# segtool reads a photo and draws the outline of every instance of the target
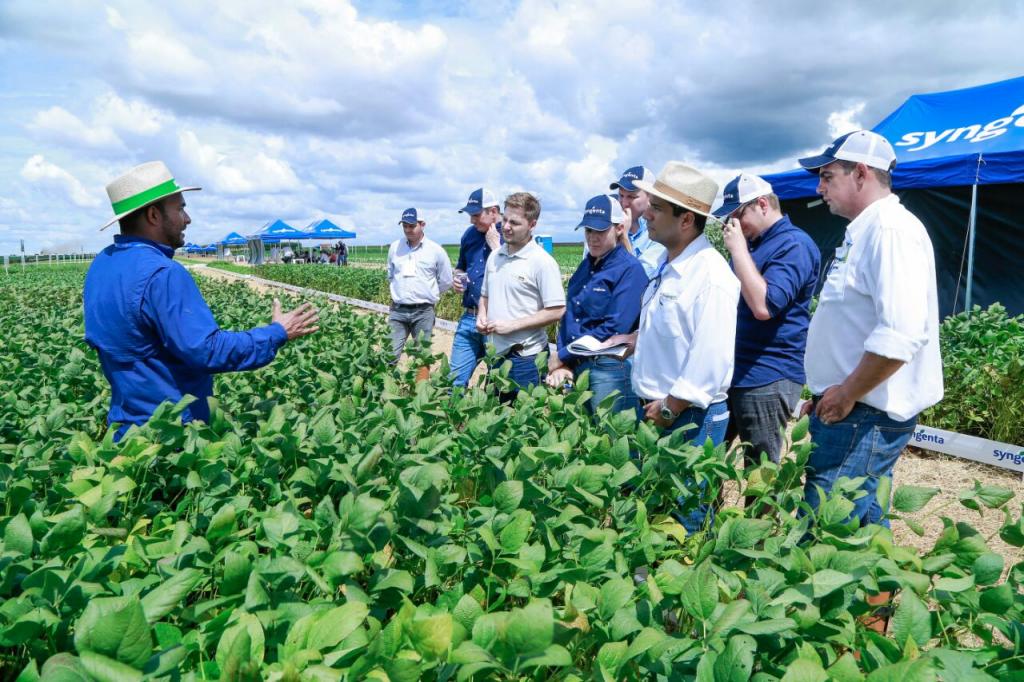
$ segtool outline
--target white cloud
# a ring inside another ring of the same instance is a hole
[[[70,173],[57,165],[47,161],[42,155],[38,154],[30,157],[25,163],[20,172],[21,177],[28,181],[46,187],[55,188],[64,192],[69,200],[77,206],[90,208],[100,206],[103,202],[95,195],[86,190],[80,181]]]
[[[183,159],[199,172],[201,180],[206,181],[217,191],[232,194],[242,194],[252,192],[279,192],[298,189],[301,183],[290,165],[284,160],[272,157],[263,151],[245,150],[221,150],[211,144],[203,144],[194,131],[186,130],[179,133],[179,148]]]
[[[162,130],[165,124],[172,119],[170,115],[139,100],[125,100],[112,91],[98,97],[93,105],[95,112],[94,119],[96,123],[108,126],[112,129],[147,136],[154,135]]]
[[[108,127],[102,126],[96,127],[88,125],[76,116],[62,107],[54,106],[37,113],[28,126],[30,130],[52,141],[71,145],[97,148],[108,147],[120,147],[123,141]]]
[[[840,111],[834,111],[828,115],[827,122],[831,138],[836,138],[847,133],[863,129],[865,127],[859,122],[859,118],[863,113],[867,102],[862,101]]]

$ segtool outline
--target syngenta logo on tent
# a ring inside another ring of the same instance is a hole
[[[951,128],[941,131],[926,131],[906,133],[895,145],[907,147],[907,151],[917,151],[929,148],[941,142],[950,143],[962,140],[973,142],[981,142],[1002,135],[1011,126],[1024,128],[1024,104],[1015,110],[1008,116],[999,118],[984,124],[973,124],[958,128]]]

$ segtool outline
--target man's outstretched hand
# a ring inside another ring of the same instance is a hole
[[[293,340],[313,333],[319,330],[318,323],[318,311],[309,303],[305,303],[288,312],[282,312],[280,300],[275,298],[273,303],[272,314],[272,321],[281,324],[287,333],[288,340]]]

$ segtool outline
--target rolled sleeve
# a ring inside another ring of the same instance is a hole
[[[706,408],[723,386],[729,386],[733,371],[736,324],[737,293],[727,291],[717,286],[709,286],[696,300],[692,312],[694,333],[692,342],[679,375],[674,382],[669,392],[672,396],[687,401],[698,408]]]
[[[867,282],[872,292],[878,322],[864,342],[864,350],[891,359],[909,362],[928,341],[929,290],[925,275],[929,270],[925,245],[920,244],[913,234],[895,227],[887,227],[880,230],[871,255],[876,265]]]

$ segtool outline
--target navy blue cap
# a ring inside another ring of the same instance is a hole
[[[716,218],[724,218],[736,211],[739,207],[760,197],[772,194],[773,190],[770,184],[761,177],[750,174],[742,173],[724,186],[723,193],[723,205],[712,213]]]
[[[655,176],[650,170],[643,166],[637,166],[626,169],[618,181],[613,183],[609,187],[612,191],[621,188],[629,192],[638,191],[640,188],[634,185],[634,181],[638,180],[653,183],[655,180]]]
[[[405,223],[414,224],[419,222],[418,214],[416,208],[407,208],[403,213],[399,224]]]
[[[486,208],[500,205],[494,194],[485,188],[479,188],[470,194],[466,205],[458,211],[472,215],[476,215]]]
[[[614,225],[622,223],[625,219],[625,215],[617,199],[608,195],[601,194],[592,198],[586,204],[583,217],[576,229],[585,228],[598,231],[606,231]]]

